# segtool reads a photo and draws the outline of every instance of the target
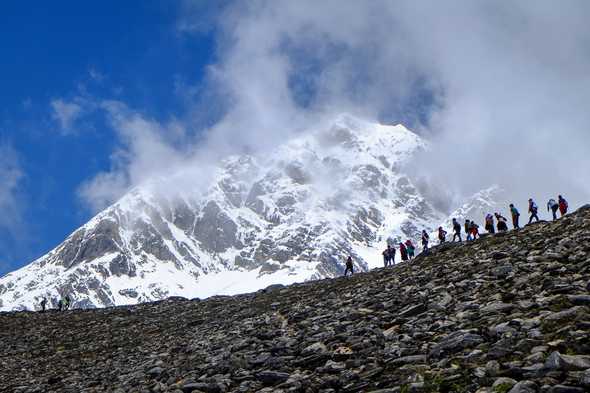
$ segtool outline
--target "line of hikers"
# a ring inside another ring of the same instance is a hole
[[[480,237],[479,229],[479,225],[474,221],[466,219],[463,228],[456,218],[452,218],[453,236],[453,243],[457,240],[462,243],[462,230],[464,229],[466,236],[466,241],[472,241]],[[507,219],[499,213],[495,212],[492,216],[491,212],[485,215],[485,230],[490,234],[495,234],[496,232],[505,232],[509,230]],[[557,201],[551,197],[547,204],[547,210],[552,212],[553,221],[557,219],[558,210],[562,216],[566,215],[569,207],[568,202],[560,194]],[[405,243],[400,242],[399,247],[401,259],[403,261],[411,260],[415,255],[416,249],[411,240],[407,239]],[[393,266],[395,263],[395,259],[397,250],[388,243],[387,248],[382,252],[384,267]],[[538,206],[531,197],[528,202],[529,224],[534,220],[539,221],[538,212]],[[521,214],[512,202],[509,206],[512,219],[513,228],[516,229],[520,228],[519,220]],[[423,229],[421,237],[423,251],[427,252],[429,247],[430,237],[427,231]],[[446,242],[447,230],[446,232],[442,226],[438,228],[438,236],[439,244]],[[350,255],[345,262],[346,267],[344,275],[345,277],[349,271],[353,275],[353,261]],[[494,218],[496,222],[494,225]]]
[[[71,299],[67,294],[64,298],[59,300],[58,303],[58,311],[65,311],[69,309],[71,305]],[[40,312],[45,312],[47,308],[47,303],[48,301],[46,297],[43,297],[40,302],[41,309]]]
[[[485,219],[485,229],[490,235],[499,232],[506,232],[508,229],[507,219],[497,212],[492,215],[491,213],[486,214]],[[557,201],[551,197],[547,204],[547,210],[552,212],[553,220],[556,220],[558,210],[563,217],[567,213],[569,206],[567,201],[560,194]],[[479,225],[472,220],[466,219],[463,228],[465,230],[467,242],[479,238]],[[539,221],[538,212],[538,206],[531,197],[528,202],[528,211],[530,215],[528,224],[532,224],[533,220]],[[513,228],[516,229],[520,228],[519,220],[521,214],[512,202],[509,206],[512,219]],[[452,218],[453,236],[453,243],[457,238],[460,243],[462,240],[461,234],[462,230],[461,225],[456,218]],[[438,228],[438,239],[441,244],[445,242],[447,233],[442,226]],[[425,229],[422,233],[422,243],[424,250],[428,250],[429,237]],[[494,225],[494,218],[496,222]]]

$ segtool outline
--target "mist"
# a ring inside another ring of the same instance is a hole
[[[217,63],[210,64],[200,99],[195,99],[189,116],[162,125],[118,103],[102,103],[121,139],[121,149],[113,154],[113,168],[82,185],[81,196],[97,210],[131,188],[154,176],[171,173],[194,178],[205,172],[202,167],[232,153],[262,154],[337,113],[346,112],[383,123],[402,123],[430,140],[432,149],[412,162],[410,170],[416,182],[432,190],[444,190],[454,201],[497,183],[508,193],[507,198],[523,205],[530,196],[542,203],[560,193],[574,206],[590,201],[590,72],[590,2],[523,1],[519,2],[459,1],[446,2],[309,0],[232,2],[204,21],[193,12],[179,18],[179,34],[185,39],[195,39],[209,22],[217,35]],[[218,113],[215,125],[202,129],[194,121],[207,112]]]

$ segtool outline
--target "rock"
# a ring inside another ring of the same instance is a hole
[[[397,367],[408,364],[425,364],[428,358],[424,355],[414,355],[412,356],[408,356],[399,358],[392,361],[391,360],[391,364]]]
[[[499,302],[495,302],[497,303],[492,303],[487,305],[480,310],[484,313],[505,313],[509,312],[516,307],[512,304],[503,303]]]
[[[493,269],[492,274],[498,278],[504,278],[508,277],[509,274],[513,272],[513,269],[512,265],[507,264]]]
[[[430,357],[438,358],[444,355],[455,353],[467,348],[473,347],[483,342],[483,338],[479,335],[461,331],[453,333],[446,337],[439,343],[434,346],[430,352]]]
[[[577,371],[585,370],[590,368],[590,356],[579,356],[563,355],[556,351],[550,354],[545,363],[544,367],[549,370]]]
[[[150,377],[155,378],[161,375],[164,371],[164,369],[160,367],[155,367],[151,369],[146,373],[150,376]]]
[[[587,392],[585,389],[578,387],[569,386],[563,385],[555,385],[548,390],[548,393],[583,393]]]
[[[256,373],[256,378],[266,385],[274,385],[282,383],[288,380],[290,376],[288,373],[273,371],[267,370]]]
[[[499,374],[500,370],[500,365],[498,361],[493,360],[486,363],[485,367],[487,375],[493,377],[497,376]]]
[[[497,378],[492,385],[492,393],[502,392],[507,392],[518,382],[515,380],[510,378],[502,377],[501,378]]]
[[[307,356],[317,354],[323,354],[328,352],[327,348],[324,344],[320,342],[316,342],[316,343],[310,345],[303,349],[302,354],[303,356]]]
[[[338,373],[346,369],[346,367],[345,363],[341,362],[337,362],[330,360],[328,360],[324,366],[323,368],[323,372],[332,373]]]
[[[499,260],[504,259],[509,257],[510,255],[504,252],[503,252],[495,251],[497,252],[493,252],[491,256],[493,260]]]
[[[509,393],[535,393],[538,391],[538,387],[534,382],[530,381],[523,381],[519,382],[515,385],[509,391]]]
[[[281,289],[285,288],[285,285],[279,284],[274,284],[269,286],[263,289],[264,292],[269,293],[280,291]]]
[[[426,311],[427,311],[427,309],[426,305],[422,304],[417,304],[419,305],[412,305],[405,308],[398,313],[399,317],[404,318],[412,317],[420,314]]]
[[[570,302],[575,305],[579,305],[582,306],[586,305],[590,305],[590,295],[568,295],[567,297]]]
[[[182,391],[185,393],[197,392],[212,393],[222,393],[222,389],[216,384],[212,383],[190,383],[182,386]]]

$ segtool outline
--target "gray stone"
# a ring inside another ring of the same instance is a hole
[[[290,375],[287,373],[267,370],[256,373],[256,378],[266,385],[275,385],[284,382],[288,380]]]
[[[492,385],[492,391],[493,393],[498,392],[505,392],[512,388],[517,382],[517,381],[511,378],[503,377],[501,377],[496,379]]]
[[[476,334],[460,331],[453,333],[446,337],[439,343],[434,346],[430,352],[430,357],[439,358],[440,356],[458,352],[464,349],[476,346],[484,341],[482,337]]]
[[[508,392],[511,393],[536,393],[538,390],[538,385],[531,381],[521,381],[512,387],[512,389]]]
[[[550,354],[546,361],[544,365],[546,369],[552,370],[575,371],[580,371],[590,369],[590,356],[585,356],[579,355],[575,356],[567,355],[563,355],[555,351]]]

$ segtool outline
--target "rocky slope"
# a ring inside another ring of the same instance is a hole
[[[14,392],[257,392],[511,392],[582,393],[590,390],[590,206],[586,207],[553,223],[540,222],[517,231],[485,237],[469,244],[445,244],[411,262],[346,278],[321,280],[231,297],[214,297],[204,301],[177,298],[135,306],[47,313],[0,313],[0,390]]]
[[[134,190],[79,229],[52,251],[31,264],[0,279],[0,310],[35,309],[44,296],[55,306],[59,298],[69,294],[76,307],[97,307],[137,303],[161,299],[171,296],[200,297],[243,293],[259,289],[275,283],[285,284],[313,279],[338,276],[343,268],[342,255],[352,254],[360,271],[382,264],[380,253],[386,240],[417,239],[422,228],[433,229],[447,217],[415,186],[403,167],[414,154],[428,147],[422,139],[402,126],[386,126],[369,123],[347,116],[342,116],[287,142],[265,157],[244,155],[229,158],[218,168],[204,168],[198,176],[212,175],[202,182],[208,186],[193,189],[179,181],[155,180]],[[488,193],[474,197],[474,203],[479,204],[494,198]]]

